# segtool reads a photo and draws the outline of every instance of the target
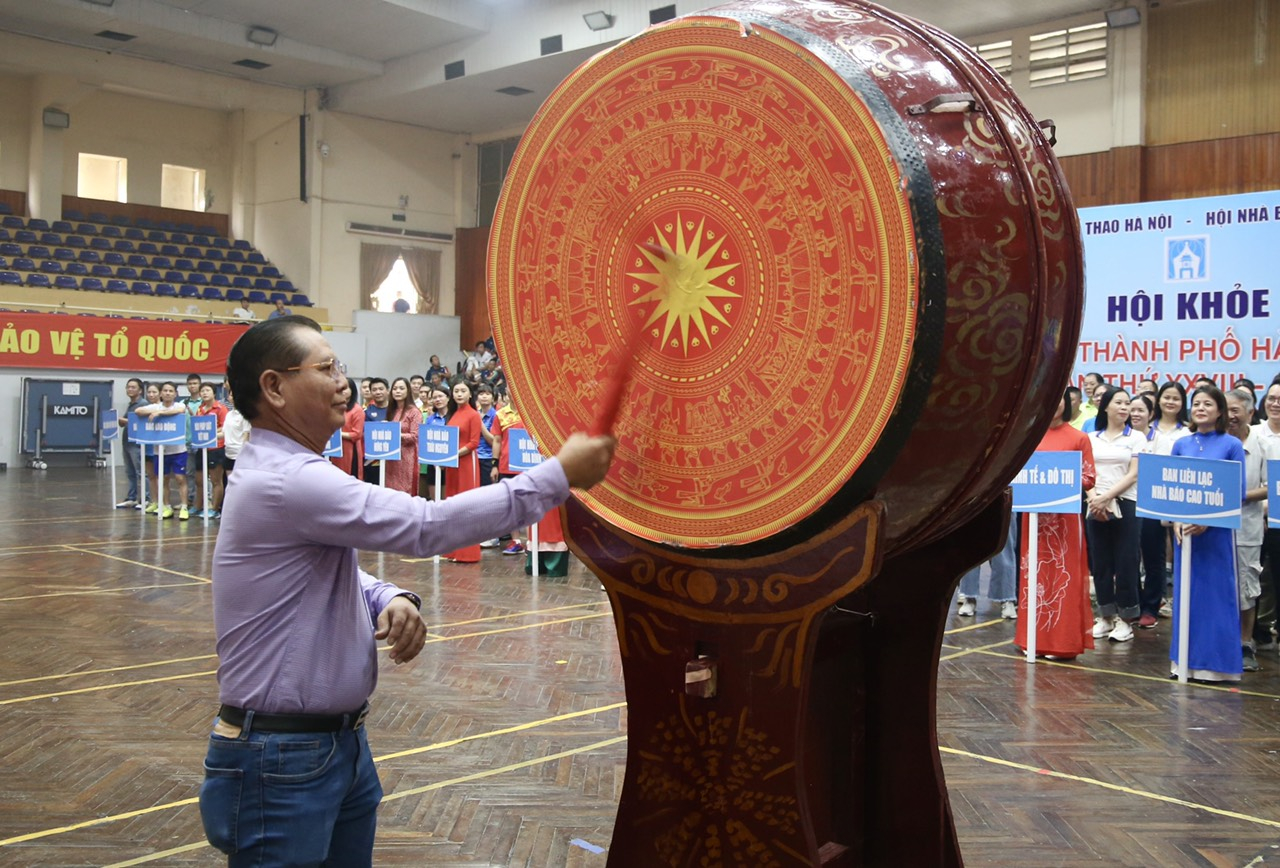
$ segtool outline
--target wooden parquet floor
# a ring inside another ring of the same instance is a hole
[[[204,841],[195,804],[205,740],[216,706],[209,578],[216,523],[143,520],[135,510],[110,510],[106,474],[85,469],[0,474],[0,866],[215,865],[222,860]],[[955,619],[940,666],[938,705],[943,760],[967,866],[1256,866],[1280,864],[1280,657],[1263,653],[1264,672],[1247,676],[1239,691],[1176,684],[1165,679],[1168,629],[1144,630],[1128,645],[1100,648],[1071,665],[1025,665],[1011,646],[1012,624],[981,608],[975,619]],[[607,855],[625,756],[626,708],[613,625],[597,582],[576,562],[567,579],[529,579],[522,560],[490,551],[478,567],[363,555],[363,567],[421,593],[432,639],[416,662],[399,668],[386,664],[367,725],[387,796],[381,810],[376,864],[409,866],[603,866]]]

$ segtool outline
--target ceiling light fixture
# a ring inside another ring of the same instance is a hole
[[[1104,12],[1109,28],[1121,28],[1139,25],[1141,19],[1140,10],[1132,5]]]
[[[246,37],[249,42],[257,45],[269,47],[275,44],[279,35],[275,30],[268,28],[255,26],[251,26],[248,31]]]
[[[590,30],[595,31],[601,31],[611,28],[615,22],[615,17],[603,11],[594,11],[583,14],[584,21]]]

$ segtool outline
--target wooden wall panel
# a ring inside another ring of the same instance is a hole
[[[27,216],[27,200],[26,193],[21,191],[0,190],[0,202],[7,204],[14,215],[23,216]]]
[[[455,313],[460,319],[460,338],[463,350],[469,350],[478,341],[488,338],[492,333],[487,302],[486,283],[486,262],[489,227],[457,228],[455,244],[456,257],[455,274]]]
[[[1280,131],[1280,0],[1205,0],[1187,3],[1164,3],[1145,11],[1148,18],[1145,86],[1146,144],[1156,145],[1234,137]]]
[[[1280,133],[1145,148],[1147,200],[1177,199],[1253,192],[1280,188]]]
[[[1064,157],[1059,161],[1077,207],[1130,203],[1143,200],[1144,183],[1142,147],[1133,146],[1114,149],[1110,151]]]
[[[229,216],[225,214],[198,212],[147,205],[115,202],[64,195],[62,199],[62,207],[64,211],[68,209],[78,210],[86,215],[90,213],[101,213],[111,216],[122,215],[133,220],[141,218],[156,222],[166,221],[211,226],[221,235],[230,237]]]

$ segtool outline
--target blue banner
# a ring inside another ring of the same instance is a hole
[[[1242,466],[1240,462],[1147,454],[1141,454],[1138,460],[1137,515],[1141,517],[1216,527],[1239,529],[1241,524]]]
[[[418,458],[420,465],[427,465],[445,467],[458,467],[459,429],[452,426],[424,425],[419,428]]]
[[[401,429],[400,422],[366,422],[364,430],[364,446],[365,458],[369,460],[394,460],[400,458],[401,444]]]
[[[1036,451],[1011,483],[1013,498],[1012,511],[1020,512],[1080,514],[1082,508],[1081,489],[1082,455],[1076,451]]]
[[[102,411],[100,426],[102,439],[109,442],[115,440],[119,435],[119,415],[117,411],[113,410]]]
[[[321,453],[323,457],[334,458],[340,458],[342,455],[342,446],[343,442],[341,438],[342,429],[340,428],[335,430],[329,439],[323,452]]]
[[[1195,378],[1206,374],[1224,388],[1243,376],[1262,384],[1270,381],[1280,362],[1280,334],[1273,323],[1280,310],[1274,262],[1262,252],[1280,250],[1280,191],[1080,209],[1088,289],[1073,385],[1080,386],[1085,372],[1099,372],[1112,383],[1132,391],[1139,378],[1175,379],[1189,388]]]
[[[1280,528],[1280,460],[1268,460],[1266,464],[1267,492],[1267,519],[1269,528]],[[1278,565],[1272,565],[1272,570],[1276,569]]]
[[[192,416],[190,425],[191,433],[191,441],[188,447],[193,450],[199,450],[217,448],[217,416]]]
[[[163,445],[185,445],[187,441],[187,421],[190,417],[185,414],[160,416],[145,420],[132,413],[128,415],[128,437],[133,444],[145,444],[150,446]]]
[[[523,472],[534,468],[544,460],[533,437],[525,429],[514,429],[510,432],[509,443],[510,453],[508,457],[509,469],[512,473]]]

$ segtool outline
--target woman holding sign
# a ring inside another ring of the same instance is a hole
[[[479,487],[479,471],[476,453],[480,440],[481,417],[475,408],[471,389],[465,380],[458,380],[452,387],[447,423],[459,430],[458,467],[446,475],[445,496],[450,497]],[[482,549],[478,543],[449,553],[446,558],[459,563],[479,563]]]
[[[1091,609],[1089,598],[1088,568],[1081,517],[1077,514],[1043,513],[1038,517],[1038,530],[1036,639],[1037,653],[1056,660],[1069,660],[1094,647],[1093,637],[1090,631]],[[1056,415],[1036,451],[1077,451],[1081,453],[1081,482],[1083,491],[1091,489],[1095,483],[1095,470],[1090,437],[1070,425],[1071,406],[1065,395]],[[1027,643],[1027,596],[1025,592],[1020,597],[1015,643],[1025,651]],[[1028,557],[1029,516],[1023,516],[1022,575],[1030,576]]]
[[[1087,531],[1098,609],[1092,633],[1094,638],[1107,638],[1114,642],[1130,641],[1134,637],[1130,621],[1137,620],[1140,614],[1139,585],[1140,530],[1136,513],[1136,485],[1139,454],[1148,450],[1145,436],[1134,431],[1129,424],[1131,400],[1126,390],[1108,386],[1100,398],[1095,432],[1090,439],[1096,471],[1096,485],[1088,495]]]
[[[399,376],[391,384],[387,421],[399,422],[401,431],[400,458],[383,462],[386,475],[385,486],[416,496],[419,473],[418,468],[418,436],[423,416],[415,405],[408,380]]]
[[[1177,674],[1177,638],[1183,612],[1179,611],[1181,583],[1187,579],[1182,573],[1181,548],[1186,541],[1191,541],[1191,566],[1188,678],[1199,681],[1220,682],[1239,682],[1243,667],[1240,637],[1240,612],[1237,588],[1235,533],[1230,529],[1175,522],[1174,595],[1173,639],[1170,647],[1171,673]],[[1243,468],[1246,456],[1240,440],[1227,434],[1227,408],[1225,396],[1217,387],[1205,385],[1193,391],[1191,406],[1191,435],[1178,440],[1171,449],[1174,456],[1240,462]],[[1244,477],[1242,472],[1238,504],[1245,500]]]
[[[359,388],[353,378],[347,377],[347,387],[343,393],[346,400],[346,410],[340,436],[342,448],[342,456],[330,458],[331,463],[350,475],[360,478],[363,467],[362,453],[364,421],[364,407],[358,402]]]

